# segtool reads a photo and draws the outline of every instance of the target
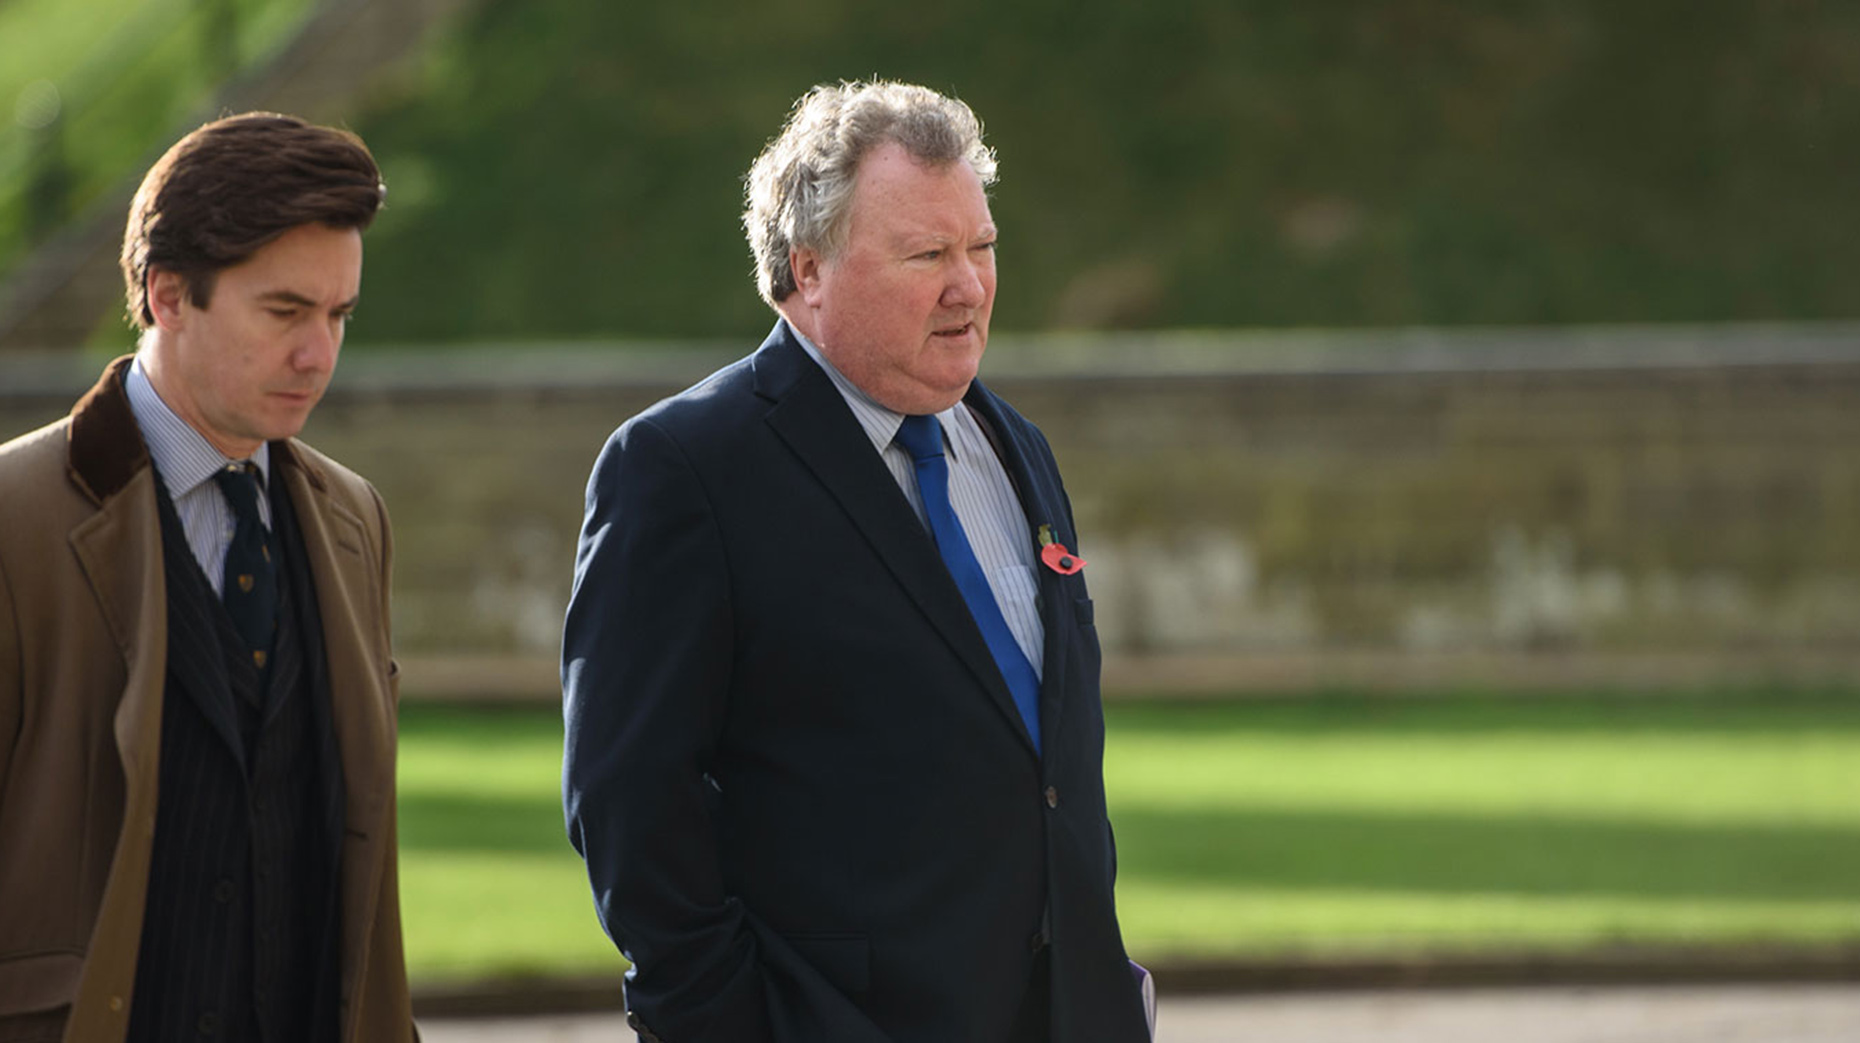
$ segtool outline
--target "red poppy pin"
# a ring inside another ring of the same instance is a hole
[[[1054,540],[1050,525],[1042,524],[1039,529],[1038,537],[1041,545],[1040,559],[1048,568],[1063,575],[1072,575],[1083,569],[1087,563],[1085,559],[1071,552],[1061,543]]]

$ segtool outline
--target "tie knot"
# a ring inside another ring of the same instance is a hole
[[[238,520],[259,520],[258,503],[259,488],[252,464],[247,464],[220,469],[213,475]]]
[[[934,415],[911,415],[905,417],[895,437],[895,441],[905,449],[915,461],[919,461],[944,455],[941,427]]]

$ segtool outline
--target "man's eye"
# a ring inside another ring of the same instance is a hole
[[[294,309],[278,308],[267,309],[268,313],[277,318],[282,319],[290,319],[296,314]]]

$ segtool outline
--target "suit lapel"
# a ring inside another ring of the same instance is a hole
[[[769,425],[832,495],[945,642],[957,654],[1032,752],[1031,742],[1008,689],[961,594],[924,529],[830,378],[810,360],[782,321],[754,357],[757,393],[774,403],[766,418]]]
[[[1018,496],[1027,525],[1026,539],[1035,542],[1041,525],[1049,526],[1055,540],[1076,547],[1056,474],[1029,443],[1026,422],[1011,413],[998,398],[977,379],[964,399],[994,446]],[[1034,569],[1043,631],[1043,655],[1040,709],[1044,749],[1055,749],[1062,727],[1069,645],[1074,627],[1072,597],[1065,577],[1040,563],[1036,546]]]
[[[156,473],[158,508],[161,520],[162,548],[167,584],[167,634],[169,674],[194,703],[231,752],[243,771],[246,767],[245,744],[241,734],[227,660],[221,638],[212,588],[202,575],[175,510]]]

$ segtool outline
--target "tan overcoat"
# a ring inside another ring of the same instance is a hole
[[[117,1043],[128,1025],[154,833],[167,644],[165,581],[154,472],[123,388],[128,357],[116,361],[67,418],[0,446],[0,1043],[31,1039]],[[302,533],[319,606],[329,667],[331,708],[344,782],[345,818],[339,873],[341,900],[341,1039],[371,1043],[413,1039],[399,916],[395,806],[397,670],[390,653],[388,609],[391,538],[383,503],[368,482],[296,440],[272,443],[273,474],[285,481]]]

